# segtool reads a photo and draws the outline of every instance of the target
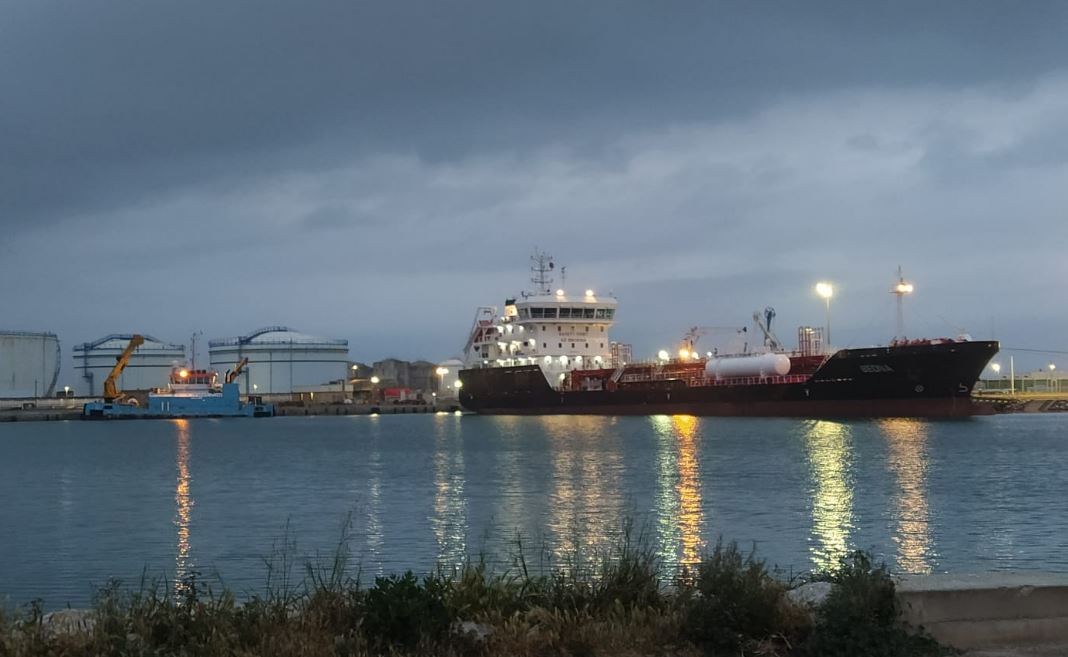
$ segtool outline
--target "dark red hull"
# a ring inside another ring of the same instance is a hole
[[[993,413],[992,405],[974,402],[970,393],[982,369],[998,350],[997,342],[947,342],[936,344],[911,345],[839,351],[802,381],[750,383],[735,385],[696,385],[683,379],[660,379],[619,385],[599,390],[557,390],[549,386],[538,365],[463,370],[460,402],[469,410],[487,414],[579,414],[624,415],[681,414],[713,416],[798,417],[960,417]]]

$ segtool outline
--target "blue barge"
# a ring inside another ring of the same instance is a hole
[[[83,419],[162,419],[185,418],[254,417],[270,417],[274,415],[274,405],[262,403],[261,398],[253,397],[248,403],[241,400],[238,385],[231,380],[219,386],[215,382],[216,373],[202,370],[190,371],[183,369],[173,373],[169,389],[149,393],[146,404],[142,405],[132,398],[118,397],[114,399],[87,403],[83,409]]]

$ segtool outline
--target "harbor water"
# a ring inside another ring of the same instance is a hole
[[[768,561],[793,574],[832,563],[852,549],[867,549],[902,573],[1014,570],[1068,571],[1068,415],[1023,414],[938,422],[903,419],[848,421],[655,417],[490,417],[443,414],[269,419],[21,423],[0,425],[0,602],[15,606],[39,597],[47,608],[86,605],[97,587],[116,577],[135,588],[143,576],[177,579],[196,573],[242,592],[263,591],[268,562],[295,561],[329,559],[341,543],[363,576],[461,563],[474,554],[505,568],[520,548],[531,562],[564,564],[576,554],[592,555],[612,544],[626,524],[671,565],[693,562],[720,538],[756,548]]]

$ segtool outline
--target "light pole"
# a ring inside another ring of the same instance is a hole
[[[1001,388],[1000,379],[999,375],[1001,368],[1000,364],[995,362],[991,364],[991,368],[997,378],[999,379],[998,384],[999,389]]]
[[[906,281],[903,277],[900,265],[898,268],[898,281],[891,291],[897,298],[897,323],[896,327],[897,333],[896,339],[905,340],[904,330],[903,301],[904,296],[910,294],[914,291],[914,287],[912,283]]]
[[[825,325],[826,329],[825,346],[830,346],[831,342],[830,313],[830,305],[831,299],[834,293],[834,289],[832,284],[825,282],[818,282],[815,287],[816,293],[825,300]]]
[[[1051,392],[1053,392],[1054,384],[1054,372],[1057,366],[1053,363],[1049,363],[1049,368],[1050,375],[1049,382],[1049,388]]]

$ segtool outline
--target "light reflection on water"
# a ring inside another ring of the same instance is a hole
[[[299,548],[293,560],[333,553],[344,518],[351,517],[351,564],[365,576],[458,563],[483,552],[494,564],[508,565],[520,531],[528,558],[549,554],[559,566],[577,551],[589,555],[612,546],[629,517],[669,566],[691,564],[716,537],[756,546],[759,556],[794,573],[831,565],[850,550],[866,548],[900,572],[971,572],[1015,568],[1068,571],[1062,538],[1068,534],[1068,506],[1062,493],[1068,478],[1068,416],[1001,416],[961,422],[764,420],[686,417],[466,417],[424,415],[336,418],[282,418],[260,422],[195,420],[172,422],[94,423],[17,423],[0,427],[0,598],[19,603],[41,596],[51,608],[88,603],[95,585],[117,576],[135,585],[143,572],[175,581],[195,571],[218,575],[238,592],[261,586],[265,560],[288,526]]]
[[[699,459],[699,420],[692,416],[676,415],[672,416],[651,416],[649,420],[657,437],[657,465],[656,520],[659,557],[669,566],[691,566],[699,561],[704,544],[702,533],[704,514],[702,503]]]
[[[852,470],[852,443],[851,426],[831,421],[817,420],[806,422],[805,442],[811,474],[811,497],[812,531],[809,548],[813,564],[818,568],[832,568],[851,550],[850,535],[853,529],[853,502],[854,480]]]
[[[439,563],[449,568],[462,566],[467,556],[467,502],[464,489],[465,481],[464,451],[462,433],[449,431],[451,425],[449,416],[435,415],[434,428],[434,462],[435,482],[434,517],[430,520],[437,542]]]
[[[549,499],[548,540],[547,548],[558,563],[566,561],[576,555],[588,557],[604,553],[620,535],[625,514],[621,475],[623,470],[622,455],[607,429],[613,419],[593,416],[562,417],[541,417],[539,423],[547,435],[552,462],[552,488]]]
[[[896,531],[892,538],[897,547],[897,566],[900,571],[908,573],[929,573],[931,569],[932,548],[929,527],[929,513],[927,497],[927,472],[929,459],[927,451],[927,423],[915,419],[896,418],[879,421],[879,426],[888,443],[888,466],[894,473],[897,481],[895,503]]]
[[[184,592],[184,579],[189,572],[190,538],[190,524],[194,502],[190,494],[191,477],[189,467],[190,446],[189,421],[185,419],[173,420],[177,436],[177,478],[175,494],[176,515],[174,520],[177,530],[177,545],[175,563],[175,591],[179,594]]]

